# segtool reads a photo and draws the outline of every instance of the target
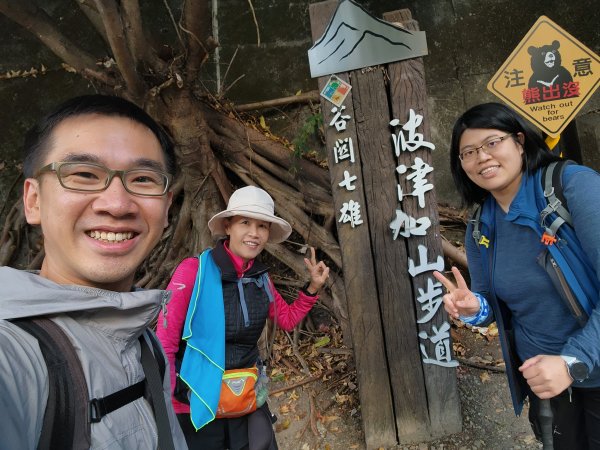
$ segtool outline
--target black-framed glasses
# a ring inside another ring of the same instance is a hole
[[[168,190],[173,177],[169,174],[158,170],[147,168],[138,168],[126,170],[113,170],[99,164],[86,162],[53,162],[39,169],[36,174],[36,178],[41,174],[47,172],[55,172],[62,187],[69,190],[81,192],[100,192],[106,190],[115,176],[120,178],[126,191],[132,194],[142,196],[163,196]]]
[[[474,161],[477,157],[480,150],[483,150],[486,154],[491,155],[498,147],[504,140],[513,135],[513,133],[509,133],[503,136],[493,138],[485,142],[481,145],[477,147],[469,148],[460,153],[459,152],[459,157],[462,162],[470,162]]]

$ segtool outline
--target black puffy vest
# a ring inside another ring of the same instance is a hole
[[[245,282],[241,284],[244,294],[247,313],[247,324],[240,298],[238,279],[233,263],[223,246],[223,241],[220,241],[214,249],[212,255],[221,272],[225,317],[225,370],[231,369],[249,367],[255,364],[259,356],[258,342],[268,316],[269,304],[269,299],[261,275],[267,272],[267,267],[256,259],[251,268],[244,275]]]

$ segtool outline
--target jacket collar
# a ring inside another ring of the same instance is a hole
[[[226,247],[226,240],[220,240],[217,244],[212,253],[213,257],[221,272],[223,280],[230,281],[237,281],[241,276],[248,277],[256,277],[263,273],[268,271],[267,266],[258,260],[256,259],[250,261],[249,267],[245,272],[241,272],[242,263],[241,258],[235,259],[237,257],[230,252]]]
[[[533,174],[524,173],[522,177],[518,192],[510,205],[509,210],[506,216],[506,220],[517,223],[523,223],[523,221],[533,220],[537,221],[539,216],[538,201],[539,194],[538,190],[541,190],[540,169]],[[489,227],[491,227],[495,218],[496,208],[498,207],[497,203],[492,195],[488,195],[484,203],[481,217],[481,221]]]
[[[74,285],[60,285],[35,273],[6,267],[0,267],[0,283],[3,287],[3,293],[0,299],[0,319],[12,319],[45,315],[61,315],[66,314],[78,320],[101,329],[106,333],[120,339],[137,339],[142,331],[155,321],[161,308],[168,301],[169,293],[162,290],[137,290],[129,292],[117,292]]]

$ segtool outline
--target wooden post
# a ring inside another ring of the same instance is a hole
[[[428,403],[430,431],[433,438],[461,431],[462,424],[455,370],[433,364],[422,364]],[[390,81],[390,98],[394,117],[406,122],[410,108],[424,118],[417,132],[423,134],[425,141],[430,141],[430,134],[424,68],[422,58],[412,59],[393,63],[388,65]],[[416,197],[407,197],[402,201],[402,210],[412,217],[427,216],[431,219],[431,225],[425,237],[414,236],[407,240],[409,257],[416,261],[420,259],[418,247],[423,244],[427,249],[427,261],[434,261],[438,255],[443,255],[439,229],[439,221],[435,189],[428,193],[426,208],[419,208]],[[390,22],[401,22],[407,30],[418,30],[418,25],[412,18],[409,10],[401,10],[384,14],[384,19]],[[430,151],[419,149],[413,152],[402,152],[397,163],[409,166],[418,157],[428,164],[433,164]],[[439,329],[448,321],[443,309],[427,324],[419,324],[419,332],[431,333],[433,327]],[[412,279],[414,292],[427,289],[427,278],[431,273],[418,275]],[[412,188],[406,177],[401,177],[400,181],[404,192],[409,192]],[[428,355],[435,354],[434,345],[428,340],[426,347]]]
[[[395,173],[396,163],[392,146],[387,90],[385,84],[383,66],[372,69],[351,71],[351,79],[354,108],[360,154],[368,169],[363,171],[363,182],[365,189],[367,213],[381,311],[395,412],[397,431],[403,442],[425,441],[429,438],[428,423],[427,398],[422,371],[417,336],[416,314],[410,277],[407,268],[408,256],[405,239],[392,240],[391,220],[398,203]]]
[[[396,434],[388,368],[375,280],[375,273],[370,243],[369,228],[366,218],[366,211],[363,211],[363,224],[353,228],[349,226],[338,226],[338,233],[341,249],[350,324],[353,342],[363,426],[367,448],[390,447],[396,443]],[[358,201],[361,205],[366,205],[362,183],[352,193],[339,189],[338,183],[343,179],[343,171],[350,168],[335,164],[333,150],[336,141],[339,137],[333,128],[326,126],[326,137],[330,175],[335,210],[338,211],[350,200]],[[309,5],[313,40],[318,39],[322,34],[337,5],[337,0]],[[325,125],[329,123],[333,117],[331,110],[333,105],[322,100],[322,108]],[[348,128],[343,135],[357,142],[354,119],[348,123]],[[360,155],[356,154],[356,160],[351,169],[353,174],[362,179]],[[319,82],[319,90],[323,89],[328,77],[320,77]],[[344,104],[352,105],[352,91]],[[348,82],[348,74],[337,75]]]
[[[353,87],[341,106],[350,118],[342,132],[333,126],[333,104],[321,99],[334,206],[338,219],[343,205],[351,200],[360,203],[362,224],[354,226],[338,222],[338,230],[348,302],[348,309],[357,370],[363,423],[368,449],[402,443],[421,442],[460,431],[462,422],[449,336],[449,325],[441,304],[442,288],[434,286],[430,262],[443,261],[435,194],[433,189],[427,192],[425,205],[419,205],[417,197],[399,194],[398,187],[405,193],[411,193],[415,188],[407,175],[400,176],[396,169],[412,170],[417,158],[431,166],[431,150],[422,145],[411,151],[402,151],[393,144],[392,135],[396,138],[391,122],[406,124],[411,109],[423,117],[422,125],[413,131],[422,134],[424,142],[430,145],[423,63],[419,57],[410,60],[335,74]],[[309,6],[313,41],[321,37],[339,2],[332,0]],[[424,236],[415,236],[411,226],[404,224],[405,238],[390,228],[400,210],[411,218],[430,218],[431,224]],[[354,143],[354,163],[336,160],[335,144],[340,138],[349,139]],[[407,9],[386,14],[386,21],[403,23],[409,29],[418,30]],[[356,177],[352,190],[343,182],[349,175]],[[323,89],[330,76],[319,78],[319,90]],[[411,272],[409,261],[425,267]],[[430,173],[426,182],[433,184]]]

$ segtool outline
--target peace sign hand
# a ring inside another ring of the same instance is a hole
[[[304,262],[308,269],[310,274],[310,282],[307,291],[311,294],[315,294],[319,291],[326,281],[329,276],[329,267],[322,261],[316,262],[315,248],[310,247],[311,252],[311,256],[310,261],[308,258],[304,258]]]
[[[434,277],[444,285],[449,292],[443,296],[444,307],[447,313],[452,317],[457,319],[461,316],[472,316],[478,314],[480,307],[479,302],[473,293],[469,290],[463,277],[458,268],[452,266],[452,272],[458,285],[456,285],[437,270],[433,272]]]

